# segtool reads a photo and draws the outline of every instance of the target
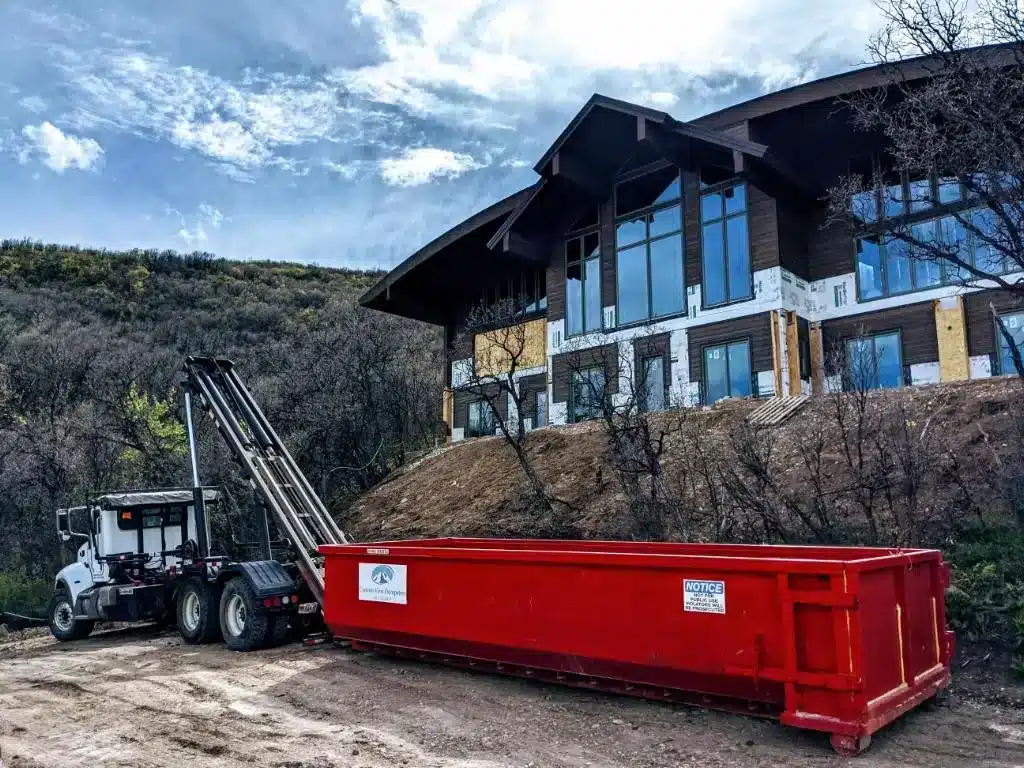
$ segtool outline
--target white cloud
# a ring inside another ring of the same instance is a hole
[[[48,105],[45,100],[38,96],[28,96],[19,100],[19,105],[26,110],[38,114],[46,111]]]
[[[438,178],[454,178],[468,171],[484,167],[470,155],[437,148],[423,147],[405,150],[401,156],[383,159],[380,164],[380,173],[385,182],[393,186],[408,187],[424,184]]]
[[[37,126],[27,126],[22,129],[23,144],[20,153],[20,160],[24,163],[34,156],[38,156],[47,167],[59,174],[70,168],[82,170],[96,170],[103,155],[103,148],[92,138],[81,138],[65,133],[47,120]]]
[[[207,203],[200,203],[194,216],[188,217],[176,209],[170,207],[165,210],[166,214],[177,218],[179,227],[177,235],[188,247],[199,247],[209,241],[208,229],[219,230],[226,217],[215,207]]]
[[[661,91],[647,91],[640,95],[640,101],[646,103],[650,104],[662,109],[669,109],[675,106],[679,100],[677,96],[671,92]]]

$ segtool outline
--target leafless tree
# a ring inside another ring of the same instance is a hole
[[[886,154],[873,173],[851,174],[829,191],[830,218],[885,238],[906,253],[929,282],[990,286],[1024,296],[1024,185],[1024,6],[1015,0],[875,0],[884,20],[881,30],[870,40],[869,53],[892,85],[866,90],[844,99],[857,127],[885,138]],[[910,183],[908,201],[899,185],[887,185],[882,174],[895,181],[896,174],[907,174],[911,180],[938,177],[937,185]],[[1001,323],[997,324],[1012,351],[1017,345]],[[1018,355],[1013,356],[1019,374],[1024,375]]]
[[[523,320],[521,303],[512,299],[507,299],[488,305],[478,305],[468,313],[463,330],[458,333],[450,351],[450,359],[456,361],[454,388],[471,395],[484,405],[496,431],[513,453],[525,479],[530,503],[536,516],[549,518],[554,524],[553,534],[567,535],[572,532],[566,516],[567,505],[552,494],[539,474],[527,449],[527,433],[526,420],[528,392],[521,380],[524,372],[546,364],[543,338],[533,336],[537,332]]]

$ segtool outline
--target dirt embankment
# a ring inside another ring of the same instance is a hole
[[[102,633],[82,642],[61,645],[41,634],[0,645],[0,756],[8,768],[397,768],[627,768],[806,768],[846,764],[831,752],[826,736],[786,728],[773,722],[378,657],[324,646],[307,648],[297,645],[250,654],[235,654],[220,646],[186,647],[176,635],[145,628]],[[952,695],[936,707],[913,712],[877,734],[869,751],[856,760],[858,768],[1006,768],[1024,764],[1024,712],[1015,706],[1016,692],[982,699],[970,693],[978,686],[967,677],[955,679]]]
[[[358,540],[435,536],[536,536],[535,521],[521,512],[522,474],[512,454],[499,437],[470,440],[443,450],[397,472],[361,499],[345,515],[344,526]],[[879,412],[889,411],[887,425],[906,420],[910,443],[927,444],[927,452],[919,447],[915,456],[926,463],[943,462],[944,469],[955,457],[957,473],[929,479],[915,503],[919,515],[960,514],[972,516],[1005,506],[1005,499],[992,498],[999,491],[992,479],[1006,468],[1006,456],[1014,439],[1013,411],[1022,400],[1015,379],[993,379],[871,393],[869,420],[877,420]],[[578,534],[586,538],[615,538],[628,504],[607,462],[607,441],[599,423],[586,423],[538,431],[528,435],[527,452],[553,497],[569,502]],[[809,485],[804,448],[822,435],[821,478],[840,490],[846,485],[848,472],[835,425],[834,402],[828,397],[813,399],[800,413],[772,431],[772,459],[781,488],[799,496]],[[731,434],[760,401],[729,401],[691,416],[685,429],[670,436],[664,459],[668,479],[675,477],[697,444],[715,452],[720,461],[735,462],[735,454],[727,444]],[[971,495],[959,509],[953,503],[966,487]],[[898,435],[887,438],[898,451]],[[931,521],[924,519],[919,527],[929,531]],[[700,507],[706,499],[692,499],[694,508]],[[865,450],[875,450],[868,434]],[[842,490],[827,499],[840,498]]]

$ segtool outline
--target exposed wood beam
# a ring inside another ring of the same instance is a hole
[[[539,265],[546,265],[549,261],[549,254],[541,243],[514,232],[507,232],[504,237],[502,243],[502,251]]]
[[[733,161],[733,169],[736,174],[740,174],[744,172],[746,167],[745,157],[743,153],[735,149],[732,151]]]
[[[574,156],[560,150],[552,158],[552,176],[561,177],[594,197],[601,198],[611,190],[611,180],[604,178]]]
[[[637,118],[637,141],[640,142],[644,141],[647,137],[648,131],[647,119],[639,115]]]

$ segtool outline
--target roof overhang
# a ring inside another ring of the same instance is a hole
[[[509,216],[536,188],[536,184],[517,192],[480,211],[433,240],[393,269],[360,297],[359,304],[365,307],[435,324],[445,324],[451,321],[444,306],[444,294],[456,279],[477,272],[485,272],[493,266],[494,254],[488,251],[486,243]]]

